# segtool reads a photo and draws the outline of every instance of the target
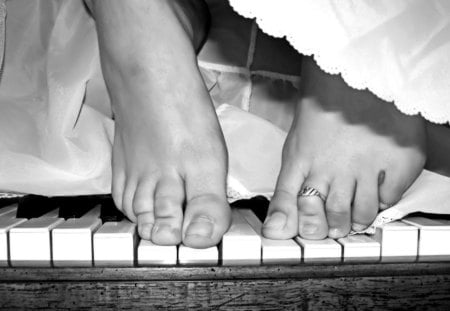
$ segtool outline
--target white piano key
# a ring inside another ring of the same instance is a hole
[[[10,229],[10,260],[12,266],[51,266],[52,257],[51,240],[51,230],[65,220],[54,216],[58,214],[57,213],[47,214],[52,216],[44,216],[37,218],[33,218]]]
[[[238,209],[239,212],[246,220],[260,237],[261,238],[262,256],[262,262],[265,264],[294,263],[300,263],[302,256],[302,250],[300,246],[292,239],[284,240],[274,240],[266,238],[262,236],[262,222],[258,218],[251,210],[247,209]]]
[[[178,260],[179,264],[184,265],[217,265],[219,257],[218,250],[217,246],[210,247],[205,249],[198,249],[192,248],[182,245],[180,245],[178,249]]]
[[[343,249],[343,262],[366,261],[379,261],[380,259],[381,248],[380,243],[376,241],[370,237],[366,235],[357,234],[338,239],[337,241],[342,245]]]
[[[407,217],[402,221],[419,228],[418,260],[446,260],[450,259],[450,222],[447,220],[430,219],[423,217]]]
[[[342,251],[341,245],[332,239],[328,238],[321,240],[308,240],[297,236],[294,240],[303,248],[303,262],[337,262],[341,261]]]
[[[100,217],[100,207],[96,207],[80,218],[75,218],[69,219],[55,227],[52,232],[53,266],[92,266],[93,262],[92,246],[93,234],[102,224]]]
[[[232,221],[231,226],[228,231],[222,238],[221,248],[222,264],[225,265],[258,265],[261,261],[261,238],[248,223],[239,213],[237,210],[232,210]]]
[[[418,241],[418,228],[400,221],[394,221],[376,229],[376,234],[372,237],[381,244],[381,261],[385,262],[400,261],[415,261],[417,257]]]
[[[1,209],[0,210],[0,217],[9,217],[14,218],[17,212],[18,204],[16,203],[11,205],[10,205]]]
[[[28,220],[24,219],[21,219],[9,217],[0,217],[0,266],[7,266],[9,261],[10,256],[9,251],[9,233],[10,229]]]
[[[177,246],[159,245],[155,244],[150,241],[141,239],[138,248],[137,253],[138,261],[138,265],[142,266],[163,265],[175,265],[177,262]]]
[[[94,262],[95,266],[134,266],[135,256],[135,247],[137,243],[136,225],[127,220],[124,220],[120,222],[106,222],[94,235]]]

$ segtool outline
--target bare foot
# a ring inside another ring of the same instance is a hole
[[[198,28],[202,15],[198,14],[199,1],[166,1],[122,0],[110,1],[105,5],[100,1],[94,11],[98,29],[103,73],[109,90],[115,116],[115,133],[112,164],[113,176],[112,192],[115,203],[130,219],[137,222],[139,235],[158,244],[175,245],[181,242],[188,246],[201,248],[216,245],[230,225],[230,210],[226,198],[227,153],[222,133],[211,101],[196,64],[195,45]],[[192,16],[195,22],[187,23]]]
[[[384,102],[367,91],[357,91],[347,86],[340,77],[326,74],[309,58],[304,58],[302,71],[303,97],[297,107],[295,118],[284,146],[283,155],[283,162],[276,189],[263,230],[265,237],[278,239],[289,238],[298,234],[307,239],[338,238],[347,235],[352,228],[358,231],[367,227],[375,218],[379,210],[395,204],[420,173],[425,161],[425,129],[423,120],[419,117],[412,117],[401,114],[393,104]],[[317,189],[327,200],[323,201],[317,196],[297,196],[303,185]]]

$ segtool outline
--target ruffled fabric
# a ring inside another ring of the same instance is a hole
[[[108,101],[100,101],[98,96],[93,94],[102,93],[102,84],[97,85],[95,92],[89,91],[96,82],[100,69],[95,24],[80,1],[15,0],[6,2],[6,38],[3,76],[0,85],[0,189],[9,192],[20,192],[50,195],[105,193],[110,189],[111,170],[110,166],[113,125]]]
[[[6,29],[6,37],[0,33],[0,42],[6,38],[3,76],[0,85],[0,197],[9,197],[27,193],[46,195],[78,195],[111,193],[111,152],[114,133],[114,122],[109,99],[101,69],[95,24],[80,0],[14,0],[6,2],[6,11],[0,4],[0,29]],[[300,61],[294,50],[282,54],[284,62],[267,61],[269,53],[279,53],[279,41],[261,33],[254,22],[236,15],[225,0],[208,0],[213,16],[209,37],[199,56],[199,65],[206,85],[219,114],[219,118],[230,151],[229,199],[233,200],[260,195],[271,196],[280,166],[280,151],[285,135],[283,131],[289,128],[298,94],[299,77],[292,74],[291,68]],[[7,10],[8,19],[3,19]]]
[[[437,123],[445,123],[450,121],[450,2],[446,0],[381,0],[377,1],[365,0],[228,0],[235,11],[247,18],[255,18],[260,28],[265,32],[276,37],[284,37],[302,54],[313,55],[319,65],[324,71],[334,74],[340,73],[349,86],[358,89],[368,89],[382,99],[388,101],[393,101],[400,111],[409,115],[420,114],[429,121]]]

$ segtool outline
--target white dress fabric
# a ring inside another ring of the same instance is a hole
[[[13,193],[30,193],[44,195],[78,195],[111,193],[111,151],[114,134],[114,122],[108,95],[100,66],[97,38],[94,21],[80,0],[0,0],[0,32],[5,29],[6,35],[0,34],[0,43],[4,42],[5,55],[0,84],[0,192],[9,197]],[[267,62],[267,52],[278,53],[279,41],[261,33],[253,21],[245,19],[233,12],[225,0],[207,0],[213,17],[208,39],[199,56],[199,64],[206,85],[215,104],[230,153],[228,194],[231,201],[260,194],[270,196],[274,188],[281,161],[280,153],[284,138],[292,120],[294,106],[298,97],[299,76],[292,74],[301,62],[298,54],[285,42],[281,42],[281,48],[287,50],[278,58],[289,62]]]
[[[228,0],[235,11],[248,18],[255,18],[260,28],[266,33],[276,37],[284,37],[302,54],[313,55],[320,67],[326,72],[335,74],[340,73],[349,86],[358,89],[368,89],[382,99],[388,101],[393,101],[400,111],[409,115],[420,114],[429,121],[437,123],[445,123],[450,121],[450,1],[446,0]]]

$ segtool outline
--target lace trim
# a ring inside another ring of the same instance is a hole
[[[24,196],[27,194],[18,193],[2,192],[0,192],[0,199],[6,199],[19,198]]]
[[[372,235],[376,233],[376,229],[379,228],[383,227],[385,224],[401,219],[407,215],[409,213],[404,213],[394,208],[390,208],[380,213],[369,227],[364,230],[356,232],[357,231],[353,231],[350,233],[351,235],[356,234],[368,234]]]
[[[249,199],[253,197],[254,195],[249,191],[236,179],[229,175],[228,174],[227,181],[227,197],[229,202],[232,202],[243,199]]]
[[[224,112],[225,111],[229,108],[230,105],[228,104],[222,104],[216,108],[216,114],[220,117]]]
[[[407,115],[413,115],[420,114],[426,119],[434,123],[441,124],[446,123],[450,121],[450,108],[444,107],[447,103],[442,102],[440,106],[441,110],[436,109],[436,105],[430,104],[428,96],[422,96],[423,98],[414,97],[414,106],[411,102],[411,98],[402,98],[391,90],[378,85],[375,80],[370,78],[370,74],[363,77],[360,70],[351,70],[359,67],[355,66],[356,61],[345,64],[337,59],[336,55],[330,53],[330,44],[326,45],[320,43],[321,39],[334,40],[328,33],[321,31],[310,31],[316,27],[306,25],[309,22],[303,22],[303,28],[300,24],[301,16],[286,16],[281,17],[278,9],[278,16],[273,10],[282,5],[301,5],[294,2],[289,2],[284,4],[276,3],[272,0],[228,0],[234,11],[246,18],[254,19],[263,32],[274,37],[285,37],[290,44],[298,51],[303,54],[308,56],[312,56],[322,70],[330,74],[340,74],[345,82],[351,87],[355,89],[362,90],[367,89],[381,99],[388,102],[393,102],[401,112]],[[307,13],[311,16],[320,16],[319,14],[315,15],[313,9],[320,9],[319,2],[311,1],[311,8],[313,12]],[[339,7],[341,2],[336,0],[335,6]],[[294,25],[291,21],[295,19],[298,23]],[[447,110],[443,113],[442,109]],[[314,36],[310,33],[314,32]]]

